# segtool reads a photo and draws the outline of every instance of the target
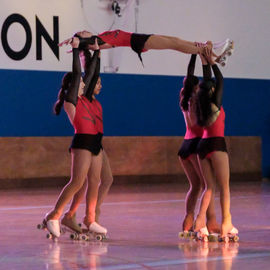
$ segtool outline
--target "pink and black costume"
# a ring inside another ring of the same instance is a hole
[[[223,77],[217,65],[213,65],[212,68],[215,76],[216,82],[216,86],[214,91],[211,97],[211,102],[215,104],[219,108],[220,112],[215,122],[208,126],[205,126],[202,137],[198,145],[197,151],[201,159],[209,158],[212,152],[218,151],[227,152],[226,142],[224,137],[225,121],[225,114],[224,110],[222,106],[223,86]]]
[[[186,126],[186,131],[185,135],[184,140],[179,150],[178,155],[179,156],[183,159],[188,159],[190,155],[195,154],[197,154],[197,147],[203,135],[203,128],[196,124],[197,125],[195,125],[191,127]],[[192,55],[188,66],[187,74],[186,78],[187,80],[190,76],[194,76],[195,65],[196,61],[196,55]],[[203,65],[203,76],[205,80],[209,78],[210,77],[211,79],[211,72],[210,65]],[[180,93],[180,108],[183,113],[184,109],[181,106],[181,101],[183,97],[182,93],[183,89],[182,89]],[[190,98],[194,98],[194,93],[193,93]]]
[[[83,96],[78,97],[78,92],[81,75],[81,68],[79,56],[79,49],[73,47],[73,57],[72,80],[65,96],[65,101],[72,103],[76,108],[76,112],[73,123],[75,133],[70,148],[86,149],[96,155],[99,153],[102,148],[103,127],[102,108],[101,104],[97,100],[92,98],[93,92],[99,76],[100,64],[99,51],[95,51],[93,57],[89,56],[90,59],[86,59],[85,75],[83,79],[85,84]]]
[[[138,55],[142,62],[141,53],[146,51],[144,48],[145,43],[151,35],[134,33],[127,32],[117,29],[119,30],[107,31],[106,31],[96,36],[92,36],[89,38],[81,38],[80,36],[76,35],[74,35],[80,39],[80,49],[84,49],[89,45],[93,45],[95,42],[96,37],[98,40],[98,44],[101,45],[105,44],[105,43],[109,44],[113,47],[131,47]]]

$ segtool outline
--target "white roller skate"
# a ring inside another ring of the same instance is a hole
[[[222,237],[219,237],[219,242],[223,242],[227,243],[232,242],[237,242],[239,241],[238,230],[234,227],[233,227],[230,232],[228,232],[226,236]]]
[[[107,239],[107,229],[98,224],[99,223],[94,222],[90,224],[89,229],[89,230],[86,236],[88,236],[84,240],[88,241],[92,239],[98,240],[99,241],[103,241],[101,240]]]
[[[196,235],[195,239],[199,241],[206,242],[208,242],[209,233],[207,227],[205,227],[201,228],[198,232],[194,232],[197,234]]]
[[[61,233],[60,228],[59,220],[46,220],[46,216],[42,223],[37,225],[37,227],[38,229],[47,230],[49,233],[45,236],[49,239],[57,240],[57,238],[59,238]]]
[[[221,66],[225,66],[227,64],[228,58],[228,57],[232,55],[234,50],[234,41],[230,40],[231,39],[227,39],[221,42],[213,43],[213,52],[217,57],[215,61],[221,65]]]

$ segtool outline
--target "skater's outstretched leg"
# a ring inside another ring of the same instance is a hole
[[[181,39],[177,37],[168,36],[160,35],[151,35],[145,43],[144,48],[146,50],[152,50],[150,49],[158,50],[169,49],[176,50],[183,53],[192,54],[201,54],[205,53],[206,49],[210,53],[212,49],[212,45],[210,43],[205,45],[204,47],[198,47],[195,42],[188,41]]]

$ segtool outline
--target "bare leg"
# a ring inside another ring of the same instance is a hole
[[[87,179],[86,179],[81,189],[77,192],[73,198],[72,202],[68,211],[67,213],[66,211],[66,215],[70,216],[70,217],[74,216],[79,206],[83,199],[84,199],[87,187]]]
[[[81,189],[77,192],[73,198],[72,202],[69,209],[65,214],[61,221],[61,224],[66,226],[72,230],[81,233],[82,231],[82,229],[77,222],[76,217],[76,212],[81,202],[85,196],[87,185],[87,181],[86,179]]]
[[[205,185],[205,190],[202,195],[199,213],[196,219],[195,226],[195,231],[199,231],[202,228],[206,226],[206,222],[205,222],[207,210],[210,204],[211,199],[215,185],[215,176],[214,176],[210,160],[208,159],[200,159],[199,164],[200,164],[200,168],[204,179]]]
[[[177,37],[168,36],[160,35],[153,35],[148,38],[148,39],[145,44],[144,49],[148,50],[153,49],[161,50],[164,49],[170,49],[179,51],[184,53],[191,54],[197,54],[202,53],[206,50],[204,48],[196,46],[195,42],[191,42],[189,41],[183,40]]]
[[[108,193],[111,186],[113,182],[113,178],[111,169],[108,157],[105,151],[103,149],[102,160],[101,179],[100,186],[99,186],[97,203],[95,212],[96,212],[95,220],[98,222],[100,214],[100,207]]]
[[[188,179],[190,185],[190,189],[187,193],[185,202],[186,206],[186,215],[183,222],[183,231],[188,231],[192,229],[193,227],[194,217],[194,213],[198,197],[201,190],[201,180],[193,165],[191,160],[193,160],[193,162],[196,162],[196,157],[197,156],[193,155],[188,159],[181,159],[179,156],[179,160]]]
[[[231,219],[230,206],[230,198],[229,177],[229,163],[228,154],[225,152],[221,152],[219,151],[212,154],[211,159],[216,176],[218,182],[220,187],[220,201],[222,213],[222,218],[221,235],[222,237],[227,235],[227,234],[233,227]]]
[[[206,215],[207,219],[207,227],[209,232],[211,233],[216,232],[214,233],[219,233],[220,231],[220,226],[217,221],[216,219],[215,206],[215,191],[216,183],[214,180],[212,194],[211,199],[209,205],[207,209]],[[196,171],[199,176],[201,181],[201,185],[203,190],[205,189],[205,185],[204,180],[200,167],[199,161],[199,157],[195,158],[197,159],[191,159],[193,165]]]
[[[215,197],[216,181],[213,183],[213,187],[212,194],[208,208],[206,213],[207,221],[207,228],[210,234],[211,233],[220,233],[220,226],[218,222],[217,222],[215,210]]]
[[[79,191],[83,184],[87,175],[91,162],[91,152],[81,149],[72,149],[72,154],[71,152],[72,157],[71,176],[71,178],[69,182],[63,189],[59,197],[55,206],[54,210],[50,212],[47,216],[47,219],[59,219],[63,212],[64,208],[69,202],[71,200],[75,193]]]
[[[95,212],[98,194],[99,185],[100,181],[101,168],[102,164],[102,151],[100,151],[100,152],[97,156],[93,155],[92,156],[92,161],[91,166],[88,173],[88,186],[86,198],[86,215],[84,219],[84,223],[88,228],[91,223],[95,222]]]

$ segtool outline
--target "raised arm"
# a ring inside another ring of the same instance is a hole
[[[215,90],[213,94],[213,103],[215,103],[219,110],[222,105],[223,89],[223,76],[218,67],[216,64],[213,64],[212,67],[215,76],[216,82],[216,86]]]
[[[203,74],[203,79],[204,81],[209,80],[211,79],[212,75],[211,71],[211,67],[204,55],[200,54],[201,62],[202,62]]]
[[[85,75],[83,79],[85,84],[84,91],[84,96],[86,96],[91,102],[94,89],[98,79],[100,71],[100,54],[99,47],[97,39],[95,41],[94,48],[95,50],[93,55],[91,58],[90,52],[89,54],[86,50],[85,57]]]
[[[95,69],[92,78],[88,87],[87,87],[84,95],[91,101],[92,101],[93,97],[93,93],[97,82],[100,74],[100,53],[99,51],[95,51],[93,58],[95,57],[98,59],[93,59],[93,61],[96,60],[95,63],[96,61]]]
[[[65,101],[71,103],[76,107],[77,103],[79,86],[81,77],[81,67],[79,55],[79,48],[78,50],[79,43],[79,39],[75,38],[74,37],[74,41],[71,44],[73,48],[72,49],[73,54],[72,71],[72,79],[69,87],[65,96]]]
[[[188,63],[187,76],[192,75],[194,75],[195,67],[196,59],[197,55],[196,54],[192,54],[190,60],[189,65]]]

